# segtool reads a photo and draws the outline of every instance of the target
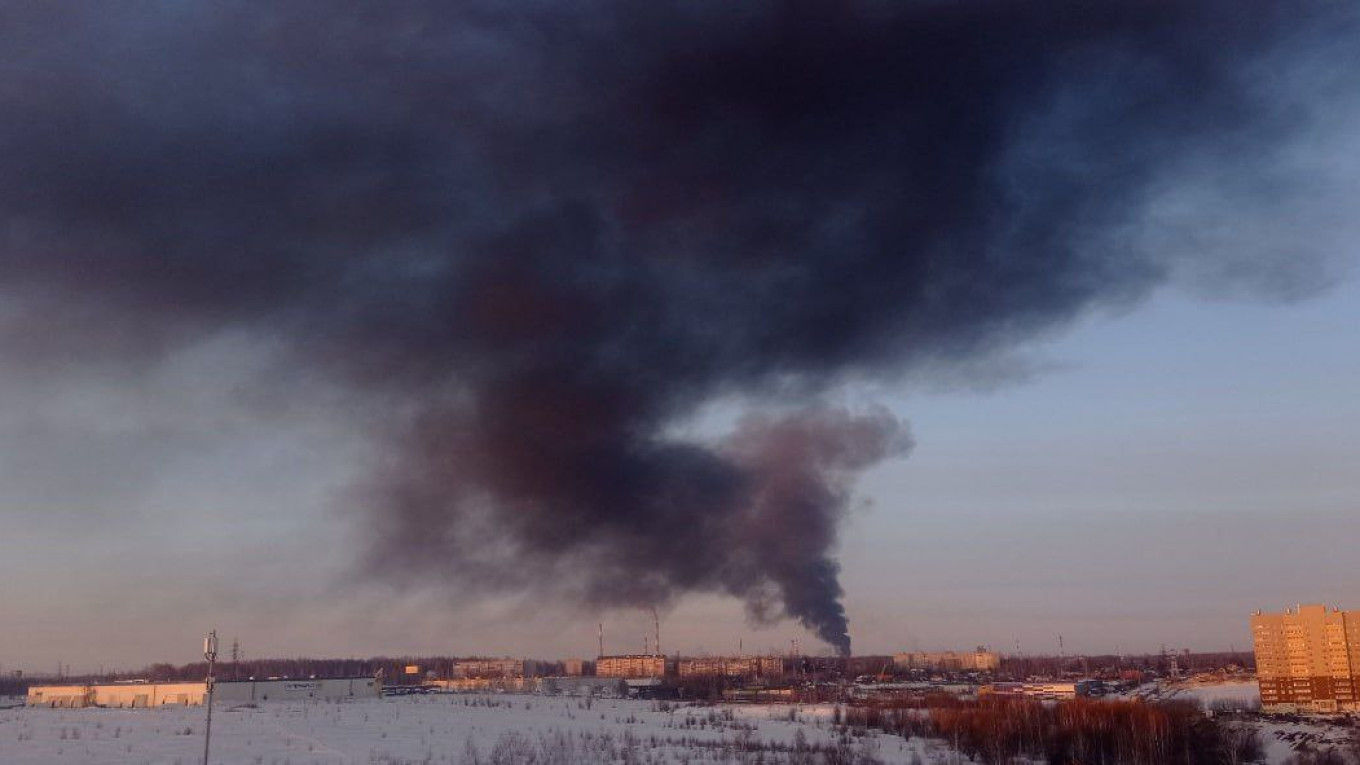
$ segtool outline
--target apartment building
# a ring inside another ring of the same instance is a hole
[[[1262,707],[1265,711],[1332,713],[1357,710],[1360,686],[1355,670],[1360,667],[1360,611],[1344,611],[1319,604],[1307,604],[1279,613],[1254,612],[1251,623]]]
[[[643,654],[639,655],[600,656],[596,661],[596,677],[639,678],[663,677],[669,674],[668,670],[674,664],[662,655]]]
[[[508,658],[496,659],[490,658],[456,660],[452,669],[453,677],[461,679],[468,678],[490,679],[507,678],[521,678],[529,675],[525,660]]]
[[[893,661],[899,670],[919,669],[950,671],[989,671],[997,669],[1000,665],[1000,655],[979,647],[973,651],[965,652],[911,652],[894,654]]]
[[[785,661],[782,657],[760,656],[739,656],[735,657],[692,657],[678,660],[678,674],[682,677],[712,676],[779,677],[785,673]]]

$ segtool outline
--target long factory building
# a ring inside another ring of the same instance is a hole
[[[87,707],[137,708],[175,705],[192,706],[203,705],[207,691],[205,681],[190,682],[128,682],[82,685],[39,685],[28,688],[27,705],[64,708]],[[382,683],[372,676],[316,679],[275,679],[228,681],[220,680],[215,683],[214,704],[243,704],[279,700],[370,698],[381,697]]]

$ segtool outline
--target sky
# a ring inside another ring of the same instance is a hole
[[[1094,652],[1245,648],[1249,612],[1317,601],[1352,608],[1358,580],[1349,554],[1360,528],[1355,508],[1360,454],[1360,357],[1360,285],[1348,278],[1316,298],[1285,304],[1208,303],[1172,291],[1125,315],[1096,317],[1030,349],[1044,370],[986,391],[912,392],[889,388],[872,394],[909,419],[917,445],[909,456],[880,466],[860,480],[840,551],[852,634],[865,652],[967,648],[980,643],[1007,652],[1053,653],[1060,633],[1068,650]],[[4,503],[8,526],[0,563],[2,609],[18,626],[3,635],[5,666],[48,672],[60,660],[76,670],[193,659],[200,633],[212,627],[240,640],[246,655],[493,654],[594,655],[597,622],[605,621],[607,650],[641,650],[651,617],[630,610],[580,614],[510,601],[453,606],[438,592],[409,593],[344,582],[346,533],[329,500],[358,449],[322,424],[286,429],[242,415],[206,417],[165,437],[185,445],[180,454],[127,455],[119,439],[144,427],[139,417],[110,424],[97,438],[63,431],[84,393],[67,392],[30,409],[26,428],[6,427],[5,484],[29,497]],[[792,639],[815,651],[816,643],[796,626],[754,627],[731,599],[694,596],[663,620],[663,648],[699,652],[788,649]],[[171,382],[118,405],[119,411],[203,405]],[[84,454],[57,476],[11,455],[34,449]],[[73,507],[53,487],[75,481],[106,485],[108,501]],[[154,488],[130,492],[100,475],[130,470],[159,476]]]
[[[12,7],[0,29],[0,265],[0,613],[0,668],[95,670],[192,659],[206,629],[240,641],[245,655],[591,655],[602,623],[607,651],[641,651],[656,606],[667,652],[903,650],[987,647],[1015,653],[1090,652],[1244,648],[1249,611],[1311,601],[1349,605],[1356,451],[1360,158],[1359,14],[1328,2],[1289,12],[1203,0],[1176,4],[698,3],[392,3],[379,12],[360,3],[278,6],[244,1],[115,11],[78,2]]]

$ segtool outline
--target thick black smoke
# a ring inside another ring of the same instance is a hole
[[[843,652],[850,647],[832,550],[853,477],[906,442],[900,424],[885,414],[855,415],[816,404],[816,392],[858,375],[915,373],[989,357],[1094,307],[1135,300],[1166,279],[1189,272],[1290,295],[1315,282],[1319,261],[1305,244],[1271,258],[1148,245],[1149,208],[1182,183],[1215,200],[1210,228],[1258,217],[1288,199],[1320,197],[1307,178],[1281,177],[1277,158],[1316,139],[1315,100],[1355,94],[1357,12],[1347,4],[1222,2],[540,2],[520,3],[9,3],[0,9],[0,342],[6,362],[64,371],[93,364],[142,365],[228,329],[278,340],[302,375],[345,384],[364,406],[391,418],[392,450],[362,492],[374,532],[373,565],[479,588],[551,588],[599,606],[657,605],[691,590],[732,593],[763,618],[794,617]],[[750,415],[720,444],[673,435],[706,403],[767,396],[793,415]]]

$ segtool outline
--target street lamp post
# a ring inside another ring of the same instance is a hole
[[[203,760],[203,765],[208,765],[210,744],[212,716],[213,696],[215,683],[214,674],[215,660],[217,655],[218,639],[214,629],[204,640],[204,657],[208,663],[206,682],[206,701],[207,711]]]

